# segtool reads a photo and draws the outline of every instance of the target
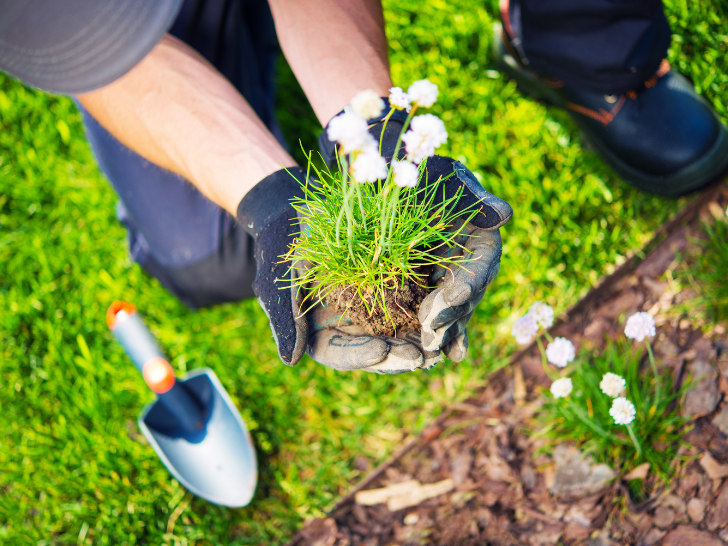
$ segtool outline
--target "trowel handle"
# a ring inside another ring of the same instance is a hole
[[[188,432],[194,432],[203,427],[204,419],[198,404],[181,383],[177,382],[173,369],[158,346],[154,337],[146,326],[133,305],[125,302],[115,302],[108,309],[106,318],[108,326],[142,375],[149,388],[158,395],[160,401],[175,417],[183,429]]]

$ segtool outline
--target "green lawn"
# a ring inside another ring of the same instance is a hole
[[[536,299],[544,299],[562,312],[654,232],[682,203],[644,195],[624,184],[592,153],[582,148],[577,130],[567,115],[524,98],[493,69],[489,51],[496,2],[385,1],[394,81],[402,86],[426,76],[440,85],[441,99],[434,111],[443,116],[451,136],[445,152],[460,159],[478,173],[487,189],[511,202],[516,217],[503,231],[505,243],[502,270],[471,323],[471,356],[464,364],[443,363],[431,371],[399,376],[336,373],[306,359],[293,369],[279,363],[264,314],[252,301],[191,313],[128,259],[124,231],[114,218],[115,195],[94,165],[76,109],[68,98],[44,96],[0,75],[0,409],[0,541],[3,545],[100,544],[284,544],[304,518],[320,515],[364,473],[354,463],[379,464],[404,437],[416,433],[446,405],[473,392],[514,348],[508,337],[512,320]],[[170,476],[136,429],[136,414],[152,395],[107,331],[103,313],[116,298],[132,301],[141,309],[179,371],[205,365],[214,369],[239,407],[257,442],[261,479],[253,503],[243,510],[226,510],[192,497]],[[724,3],[670,0],[667,5],[675,35],[669,59],[691,77],[725,118],[728,83],[728,41]],[[314,146],[316,122],[284,62],[280,64],[279,113],[289,140]]]

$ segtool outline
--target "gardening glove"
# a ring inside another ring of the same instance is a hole
[[[499,272],[502,247],[499,228],[512,218],[512,209],[508,203],[486,191],[471,172],[460,162],[447,157],[433,156],[426,161],[427,182],[433,183],[441,178],[444,191],[437,191],[438,198],[450,199],[462,187],[464,191],[455,210],[479,210],[478,214],[467,224],[457,242],[466,248],[444,249],[450,259],[460,262],[458,266],[436,267],[430,278],[430,284],[438,287],[422,301],[418,317],[422,326],[420,346],[424,352],[433,353],[441,350],[452,360],[458,362],[464,359],[468,349],[467,324],[472,316],[475,307],[483,298],[487,287]],[[395,111],[385,126],[382,120],[390,110],[386,108],[379,117],[369,120],[370,132],[382,144],[381,151],[388,163],[392,160],[396,143],[403,128],[407,113],[401,110]],[[318,140],[325,161],[333,168],[336,164],[336,144],[330,141],[325,130]],[[403,159],[407,152],[401,147],[397,159]],[[453,230],[463,227],[457,224]]]
[[[296,212],[289,203],[292,198],[304,196],[301,187],[306,178],[306,172],[298,166],[277,171],[254,186],[243,198],[237,208],[237,219],[255,241],[254,249],[256,272],[253,288],[260,304],[269,320],[280,358],[286,365],[295,365],[306,351],[316,362],[338,370],[366,369],[377,373],[399,373],[423,366],[426,360],[419,348],[405,339],[399,339],[366,335],[363,328],[319,305],[302,315],[301,306],[305,291],[295,285],[296,269],[282,259],[301,227],[296,219]]]

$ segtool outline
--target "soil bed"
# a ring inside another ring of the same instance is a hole
[[[550,331],[553,336],[566,336],[577,345],[605,346],[605,337],[615,338],[622,333],[624,317],[638,311],[649,311],[657,320],[657,335],[652,342],[659,365],[672,371],[675,390],[690,376],[696,385],[680,400],[679,411],[691,420],[680,453],[688,459],[667,488],[649,488],[655,479],[646,467],[614,469],[598,465],[569,445],[559,446],[551,456],[534,454],[538,446],[528,431],[534,429],[533,417],[544,400],[537,387],[551,384],[542,369],[538,348],[533,345],[514,355],[510,366],[492,375],[488,385],[473,398],[453,406],[341,500],[327,518],[312,520],[293,539],[291,546],[370,546],[427,544],[450,545],[545,545],[550,544],[708,546],[728,544],[728,412],[728,335],[724,324],[716,325],[707,336],[689,318],[675,313],[675,306],[693,297],[690,291],[674,292],[664,273],[674,265],[677,253],[685,256],[700,236],[699,218],[725,210],[728,200],[728,186],[723,182],[703,193],[660,231],[655,242],[647,247],[645,260],[630,259],[576,305]],[[634,498],[629,494],[629,479],[644,478],[646,497]]]

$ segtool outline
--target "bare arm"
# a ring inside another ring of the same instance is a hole
[[[280,44],[285,56],[311,104],[320,122],[324,125],[346,105],[357,92],[370,88],[382,96],[387,96],[392,83],[389,71],[388,52],[381,4],[381,0],[269,0]]]
[[[237,90],[205,60],[184,43],[167,34],[142,61],[123,77],[103,88],[77,97],[83,106],[111,133],[124,144],[150,161],[182,176],[192,183],[209,199],[234,214],[241,199],[257,182],[283,167],[294,166],[295,162],[270,133]],[[322,124],[326,124],[359,91],[371,88],[385,97],[391,84],[381,4],[379,0],[272,0],[271,6],[281,44],[287,58]]]
[[[181,41],[167,35],[140,63],[120,79],[100,89],[77,97],[83,106],[110,132],[124,144],[150,161],[182,176],[191,182],[208,198],[234,215],[241,199],[257,182],[283,167],[294,166],[295,162],[279,144],[237,90],[203,58]]]

